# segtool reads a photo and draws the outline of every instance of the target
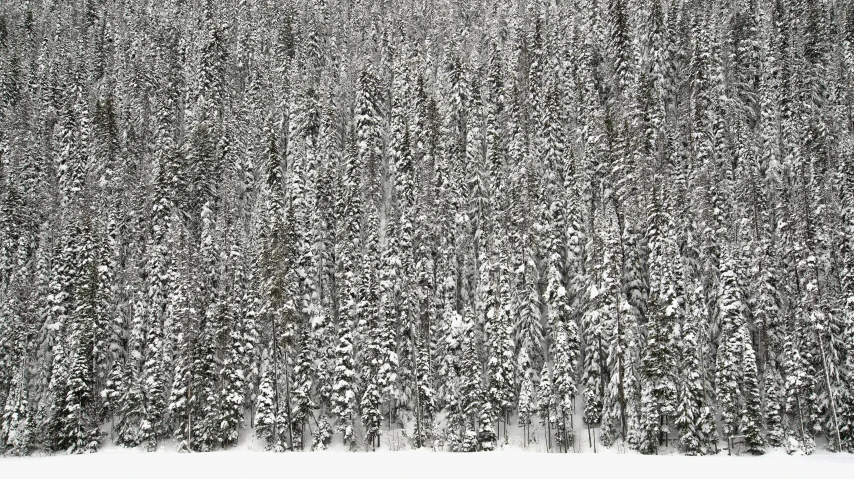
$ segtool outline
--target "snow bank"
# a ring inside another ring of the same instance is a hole
[[[288,453],[254,451],[248,448],[207,453],[146,452],[117,448],[109,448],[95,454],[76,456],[33,457],[0,459],[0,478],[51,478],[95,477],[160,479],[171,477],[194,478],[327,478],[346,479],[362,477],[379,478],[420,478],[445,479],[449,477],[486,478],[624,478],[655,477],[661,479],[672,477],[729,479],[737,477],[765,478],[854,477],[854,455],[819,452],[810,456],[789,456],[777,450],[760,457],[730,457],[723,455],[708,457],[662,456],[643,456],[633,453],[620,454],[610,449],[598,454],[542,454],[511,449],[486,453],[457,454],[422,451],[358,453],[332,451]]]

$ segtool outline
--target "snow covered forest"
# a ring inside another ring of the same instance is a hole
[[[732,437],[748,452],[854,451],[854,1],[833,0],[2,0],[0,15],[0,453],[89,452],[110,444],[154,450],[165,445],[195,451],[229,449],[250,436],[272,450],[387,448],[393,431],[405,431],[407,447],[479,452],[534,441],[553,452],[577,451],[580,443],[658,454],[664,447],[689,455],[720,454]]]

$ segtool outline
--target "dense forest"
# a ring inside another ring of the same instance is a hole
[[[543,431],[551,451],[572,451],[574,442],[594,440],[652,455],[667,445],[689,455],[715,454],[734,436],[757,455],[774,446],[793,452],[854,449],[854,1],[835,0],[3,0],[0,11],[0,451],[11,456],[44,451],[90,452],[111,443],[154,450],[168,441],[193,452],[227,448],[251,434],[274,450],[382,447],[388,430],[408,430],[412,448],[441,442],[453,451],[492,450],[508,443],[508,426],[530,441],[532,429]]]

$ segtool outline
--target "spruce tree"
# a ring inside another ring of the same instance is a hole
[[[539,384],[537,390],[537,396],[538,414],[542,425],[546,432],[546,438],[547,450],[551,450],[552,430],[555,424],[555,402],[553,386],[547,364],[544,365],[539,377]]]
[[[744,325],[741,332],[743,344],[743,378],[742,393],[744,400],[740,428],[745,437],[748,452],[755,454],[763,454],[765,441],[762,433],[761,401],[756,360],[748,329]]]
[[[357,377],[354,370],[352,337],[348,324],[339,324],[339,341],[335,353],[335,363],[332,398],[332,414],[336,419],[336,431],[343,433],[343,440],[345,444],[352,445],[354,440],[353,429],[355,398],[355,388],[354,381]]]

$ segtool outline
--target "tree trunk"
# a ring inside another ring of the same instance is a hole
[[[622,438],[625,440],[627,435],[626,406],[624,383],[624,366],[622,352],[618,359],[618,397],[620,409],[621,427]],[[619,309],[618,307],[617,318],[617,335],[620,335],[621,326]]]
[[[418,376],[417,357],[417,344],[413,337],[413,368],[415,372],[414,376],[415,396],[416,420],[416,443],[415,441],[416,448],[420,448],[423,446],[422,441],[421,427],[422,427],[421,415],[422,413],[420,403],[420,393]],[[411,331],[411,336],[415,333]]]
[[[276,323],[276,313],[270,316],[272,317],[272,338],[271,336],[273,359],[274,379],[274,383],[273,387],[274,391],[274,417],[273,440],[274,447],[278,445],[280,439],[278,434],[279,430],[279,375],[278,352],[278,341]]]
[[[547,451],[550,452],[550,445],[551,435],[550,424],[551,426],[550,419],[550,413],[547,413],[546,423],[547,425]]]
[[[565,411],[562,412],[563,430],[563,436],[564,442],[563,440],[564,453],[568,453],[568,437],[567,424]]]
[[[289,437],[290,441],[288,447],[289,450],[293,450],[293,446],[294,442],[293,430],[292,413],[290,403],[289,365],[287,348],[284,355],[285,365],[286,398],[285,396],[286,404],[286,410],[288,429]]]
[[[192,428],[191,421],[192,417],[191,412],[191,392],[191,385],[188,385],[187,390],[187,445],[188,451],[192,451]]]
[[[823,342],[822,335],[817,332],[817,334],[819,340],[822,357],[822,364],[825,375],[826,385],[828,392],[834,423],[837,442],[837,446],[840,450],[842,446],[839,424],[834,396],[831,385],[830,376],[828,372],[826,355]]]

